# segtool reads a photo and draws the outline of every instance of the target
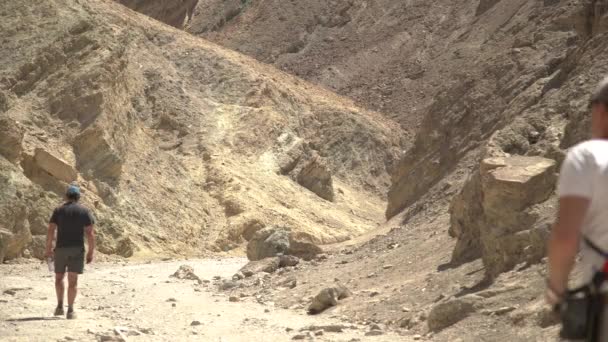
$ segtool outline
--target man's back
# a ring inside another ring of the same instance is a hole
[[[58,226],[56,248],[73,247],[84,247],[84,228],[93,224],[94,220],[89,210],[85,207],[75,202],[68,202],[55,209],[51,218],[51,222]]]

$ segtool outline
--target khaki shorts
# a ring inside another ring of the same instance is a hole
[[[62,248],[56,248],[54,252],[54,263],[55,273],[65,273],[67,268],[67,272],[71,272],[75,273],[82,274],[84,270],[84,263],[85,251],[84,247],[64,247]]]

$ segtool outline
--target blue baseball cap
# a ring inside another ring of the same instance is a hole
[[[69,197],[80,197],[81,192],[79,187],[75,185],[70,185],[67,190],[65,194]]]

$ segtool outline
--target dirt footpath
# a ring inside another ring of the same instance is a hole
[[[299,331],[309,326],[346,325],[344,332],[336,333],[325,331],[314,337],[314,333],[323,329],[316,328],[310,335],[302,336],[304,340],[331,341],[403,341],[403,336],[387,334],[380,336],[366,336],[363,328],[322,315],[312,316],[299,312],[275,308],[273,303],[260,304],[253,298],[244,298],[237,302],[230,302],[228,297],[217,293],[209,281],[216,277],[230,278],[247,260],[235,258],[137,264],[116,263],[94,264],[89,266],[80,282],[80,291],[76,306],[78,320],[69,321],[62,317],[54,318],[52,314],[56,303],[52,276],[42,264],[0,265],[0,341],[121,341],[118,331],[129,341],[291,341],[295,336],[308,333]],[[196,274],[205,281],[201,286],[195,281],[177,279],[170,277],[183,263],[192,266]]]

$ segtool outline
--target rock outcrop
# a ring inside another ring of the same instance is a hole
[[[392,217],[417,201],[450,173],[470,167],[475,154],[481,154],[492,135],[500,129],[512,130],[523,121],[534,129],[526,129],[528,136],[513,135],[513,140],[506,142],[506,152],[512,154],[550,157],[550,145],[559,149],[571,146],[570,142],[562,144],[558,143],[569,134],[563,131],[564,111],[582,119],[570,122],[578,137],[583,137],[585,132],[584,99],[602,75],[594,75],[604,62],[593,58],[598,54],[597,48],[586,43],[590,36],[585,22],[592,21],[592,15],[585,19],[586,14],[595,12],[587,1],[571,5],[561,2],[525,3],[527,15],[519,16],[524,1],[492,1],[475,2],[479,9],[479,13],[463,38],[491,44],[493,48],[470,51],[453,46],[451,61],[465,63],[454,69],[453,82],[445,82],[445,87],[431,99],[414,143],[394,169],[386,217]],[[496,26],[484,26],[491,22],[506,26],[526,24],[504,36]],[[552,129],[561,132],[562,136],[557,136],[558,144],[548,139],[553,139]],[[568,29],[558,33],[553,30],[558,22]],[[512,65],[512,57],[521,62]],[[542,45],[542,49],[531,49]]]
[[[540,157],[512,156],[487,158],[482,161],[478,170],[471,177],[459,195],[454,198],[451,208],[451,221],[450,234],[459,238],[452,257],[452,262],[463,262],[479,256],[483,259],[487,274],[493,277],[523,261],[532,262],[539,261],[544,254],[545,239],[548,232],[544,223],[539,221],[540,217],[538,205],[546,201],[553,192],[555,183],[556,161]]]
[[[298,183],[316,194],[320,197],[329,201],[334,201],[334,192],[331,174],[326,164],[319,155],[315,155],[302,167],[297,176]]]
[[[26,196],[36,195],[37,192],[28,179],[23,176],[18,168],[0,156],[0,230],[2,233],[0,239],[0,253],[3,257],[0,262],[6,259],[11,259],[19,257],[32,240],[32,236],[28,219],[28,208],[26,200]]]
[[[299,184],[324,199],[330,201],[334,201],[335,195],[333,185],[332,175],[326,160],[320,156],[317,152],[311,149],[309,145],[300,139],[291,135],[284,135],[279,138],[279,142],[287,147],[282,152],[278,161],[280,174],[288,175]]]

